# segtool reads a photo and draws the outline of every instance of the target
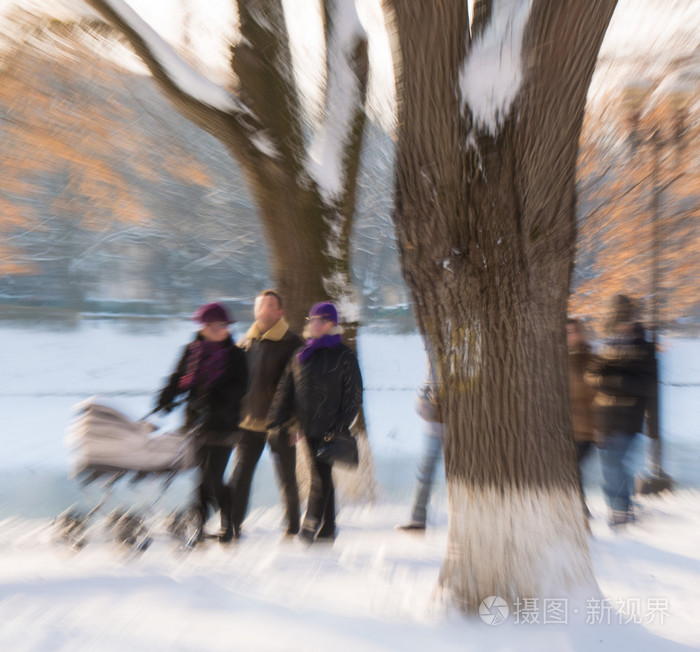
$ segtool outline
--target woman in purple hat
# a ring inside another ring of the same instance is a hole
[[[248,376],[245,353],[232,342],[229,326],[234,321],[222,303],[212,303],[201,306],[192,318],[202,325],[194,340],[186,346],[174,372],[158,398],[157,409],[169,411],[178,396],[185,394],[187,403],[185,427],[193,433],[197,447],[197,458],[201,472],[197,500],[197,509],[201,520],[200,539],[211,507],[221,511],[221,531],[218,538],[222,541],[231,541],[233,533],[230,517],[231,492],[223,482],[223,475],[231,454],[238,426],[240,402],[247,390]]]
[[[284,426],[295,413],[312,452],[311,485],[307,509],[300,535],[308,543],[321,540],[333,541],[336,535],[334,489],[332,474],[332,464],[318,458],[316,454],[326,435],[340,432],[347,433],[358,414],[362,401],[362,380],[356,356],[341,340],[342,329],[338,324],[337,310],[332,303],[322,302],[313,306],[307,318],[306,345],[292,358],[278,387],[269,415],[269,430],[275,430]]]

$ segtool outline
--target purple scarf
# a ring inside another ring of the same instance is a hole
[[[227,340],[220,342],[215,342],[204,340],[197,340],[188,344],[188,355],[186,369],[178,384],[180,390],[185,391],[197,386],[208,388],[215,384],[224,371],[226,366]]]
[[[319,338],[311,338],[306,340],[306,345],[297,355],[298,360],[303,363],[316,351],[325,348],[333,348],[341,344],[342,340],[340,333],[335,335],[326,334]]]

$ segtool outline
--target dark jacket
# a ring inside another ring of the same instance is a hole
[[[168,409],[179,395],[187,393],[187,403],[185,427],[192,430],[196,437],[203,443],[210,445],[232,445],[240,417],[240,405],[248,384],[248,374],[245,353],[229,338],[222,343],[225,348],[225,364],[223,372],[209,388],[197,383],[189,389],[182,389],[180,381],[188,370],[193,343],[188,344],[167,384],[160,393],[157,405],[159,409]],[[203,337],[199,333],[193,342],[202,342]]]
[[[318,349],[303,363],[295,355],[285,371],[270,409],[268,425],[270,429],[281,427],[296,413],[302,430],[308,439],[319,439],[331,432],[348,432],[362,405],[362,380],[358,363],[354,353],[342,343],[334,347]]]
[[[268,413],[281,377],[293,353],[304,344],[299,336],[292,332],[284,319],[281,320],[265,333],[261,333],[254,323],[238,344],[245,352],[249,373],[249,382],[248,391],[242,402],[240,428],[260,432],[266,431]]]
[[[600,355],[595,358],[585,376],[586,380],[597,392],[594,401],[597,430],[603,434],[614,432],[634,434],[642,431],[645,412],[656,404],[657,372],[654,345],[643,338],[632,336],[611,339],[604,348]]]
[[[585,375],[594,363],[594,357],[589,346],[585,344],[573,351],[569,351],[569,382],[572,416],[575,439],[578,442],[594,441],[595,435],[594,400],[596,392],[592,387],[585,382]]]

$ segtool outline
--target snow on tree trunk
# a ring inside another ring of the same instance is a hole
[[[501,597],[511,605],[529,598],[570,599],[574,596],[586,599],[598,597],[600,592],[595,583],[586,541],[586,535],[581,518],[572,523],[572,515],[580,516],[581,500],[576,490],[547,491],[524,488],[501,489],[497,486],[481,490],[452,479],[448,484],[450,517],[448,533],[449,549],[440,574],[440,587],[445,601],[467,612],[477,612],[482,601],[491,596]],[[456,547],[454,541],[463,542]]]
[[[446,418],[445,465],[449,496],[448,546],[440,580],[444,598],[471,613],[490,595],[504,598],[557,597],[597,591],[587,548],[583,509],[576,483],[576,464],[569,404],[564,328],[575,241],[575,162],[585,100],[597,53],[616,0],[579,3],[574,0],[509,0],[475,3],[475,20],[470,23],[466,3],[456,0],[439,4],[393,0],[398,36],[397,76],[400,94],[395,217],[403,271],[414,299],[419,326],[434,349]]]

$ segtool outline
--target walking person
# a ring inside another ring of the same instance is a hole
[[[582,477],[582,464],[594,448],[595,436],[594,400],[595,390],[585,382],[585,373],[593,363],[594,355],[587,340],[583,323],[579,319],[568,318],[566,329],[569,366],[569,382],[572,417],[578,464],[578,480],[586,516],[591,517],[590,512],[585,502]]]
[[[249,387],[241,408],[240,436],[237,458],[230,484],[232,494],[231,503],[231,518],[234,538],[240,538],[242,524],[248,508],[251,487],[255,470],[267,442],[270,446],[274,465],[285,504],[287,526],[285,536],[295,535],[299,532],[300,510],[296,471],[295,424],[285,423],[276,436],[267,437],[267,415],[281,377],[293,353],[303,345],[301,338],[292,331],[284,317],[283,300],[275,290],[265,290],[256,297],[254,307],[255,321],[238,344],[245,353],[249,372]]]
[[[597,392],[594,401],[597,433],[601,441],[601,458],[603,478],[603,491],[610,510],[609,523],[613,528],[632,521],[631,498],[633,490],[633,477],[626,464],[626,458],[635,434],[642,431],[645,412],[655,401],[657,372],[654,345],[644,339],[643,331],[636,321],[636,308],[633,301],[625,295],[618,295],[613,300],[608,323],[609,339],[599,357],[595,358],[585,378]]]
[[[308,338],[304,347],[294,355],[281,381],[270,410],[268,426],[273,431],[282,428],[295,412],[312,454],[310,495],[300,535],[305,542],[332,541],[336,538],[336,519],[332,463],[318,458],[317,453],[324,442],[324,437],[338,433],[347,434],[359,411],[362,401],[362,380],[356,356],[342,341],[337,311],[333,303],[324,302],[313,305],[307,318],[308,326],[304,333]]]
[[[221,512],[221,530],[218,536],[222,542],[230,541],[233,532],[230,520],[230,492],[224,483],[223,476],[236,440],[240,405],[248,385],[248,372],[244,353],[233,343],[229,327],[235,321],[221,303],[210,303],[200,307],[192,318],[202,326],[193,341],[188,344],[167,384],[160,393],[157,403],[157,410],[171,410],[177,397],[186,393],[186,414],[185,427],[194,434],[200,477],[196,503],[200,521],[199,540],[204,536],[204,525],[208,519],[211,507]]]
[[[417,482],[410,520],[406,523],[395,526],[397,530],[407,532],[424,532],[426,528],[427,514],[427,508],[433,485],[436,468],[443,455],[444,429],[438,401],[439,389],[431,360],[428,356],[428,378],[419,392],[416,400],[417,412],[424,421],[424,447],[422,456],[418,466]]]

